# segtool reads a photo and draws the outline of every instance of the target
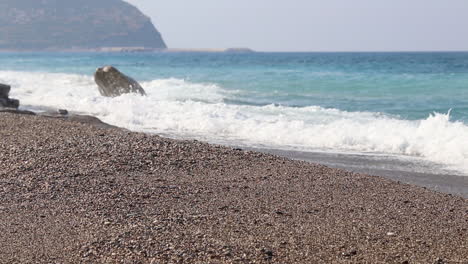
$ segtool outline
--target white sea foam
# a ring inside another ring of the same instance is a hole
[[[236,105],[224,103],[225,99],[232,99],[233,93],[213,84],[192,83],[177,79],[164,79],[141,83],[149,96],[125,95],[115,98],[107,98],[100,96],[91,76],[63,74],[0,71],[0,81],[13,85],[11,96],[20,99],[24,108],[37,109],[42,106],[67,109],[72,111],[94,115],[111,124],[138,131],[159,133],[172,136],[197,138],[219,143],[242,144],[309,151],[367,152],[418,157],[441,164],[468,176],[468,126],[460,122],[450,122],[449,114],[433,113],[426,119],[414,121],[404,120],[383,114],[366,112],[348,112],[335,109],[327,109],[315,106],[302,108],[297,108],[271,105],[265,106]]]

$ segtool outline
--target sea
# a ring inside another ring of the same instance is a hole
[[[374,166],[415,172],[468,176],[468,52],[310,53],[208,53],[197,52],[112,53],[0,53],[0,83],[11,84],[10,97],[21,99],[21,109],[41,112],[53,109],[66,109],[72,113],[92,115],[107,123],[134,131],[152,133],[171,138],[205,141],[211,143],[281,153],[297,153],[321,157],[361,157],[362,162],[352,162],[347,165],[363,168]],[[141,83],[148,96],[132,94],[111,98],[101,96],[93,79],[94,70],[105,65],[112,65]]]

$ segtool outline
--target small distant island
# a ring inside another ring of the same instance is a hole
[[[121,0],[40,0],[1,0],[0,5],[0,50],[5,51],[138,51],[167,49],[167,47],[161,35],[152,23],[150,18],[145,15],[134,6]]]
[[[210,48],[200,49],[180,48],[168,48],[160,51],[163,51],[161,52],[177,53],[181,53],[188,52],[192,53],[192,52],[213,53],[254,53],[255,51],[251,49],[247,48],[234,48],[220,49]]]

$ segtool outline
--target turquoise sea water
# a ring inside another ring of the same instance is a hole
[[[42,106],[61,108],[95,115],[110,123],[140,131],[159,133],[171,136],[203,139],[210,142],[313,151],[368,153],[420,158],[466,174],[468,170],[468,52],[444,53],[252,53],[246,54],[207,53],[0,53],[0,82],[13,84],[12,96],[22,100],[24,108],[38,109]],[[147,98],[130,95],[112,99],[100,97],[92,78],[95,69],[104,65],[113,65],[142,83],[148,94]]]
[[[455,120],[468,121],[468,52],[460,53],[450,53],[263,53],[241,54],[202,53],[106,54],[0,54],[0,70],[58,72],[91,75],[97,66],[111,64],[139,80],[151,80],[165,78],[174,78],[201,83],[212,83],[237,92],[236,97],[227,99],[227,103],[260,105],[275,104],[297,107],[316,105],[350,111],[367,111],[394,114],[406,119],[417,119],[424,118],[434,111],[444,113],[452,108],[451,117]]]

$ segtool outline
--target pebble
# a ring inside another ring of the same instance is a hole
[[[61,115],[68,115],[68,110],[64,109],[58,109],[58,113]]]

